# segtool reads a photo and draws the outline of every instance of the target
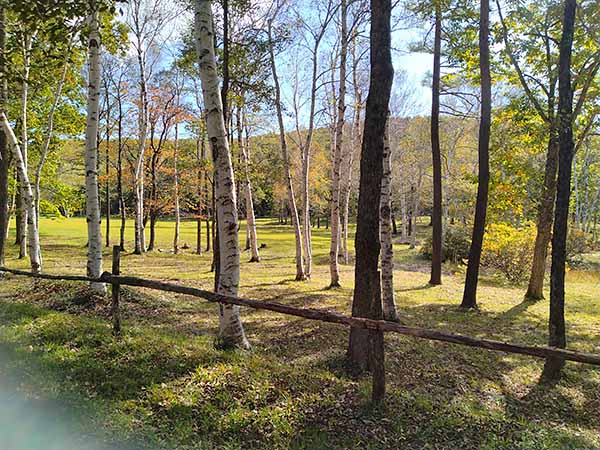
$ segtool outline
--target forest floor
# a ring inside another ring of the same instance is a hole
[[[600,449],[600,368],[568,362],[562,381],[552,386],[538,384],[543,360],[388,334],[386,340],[387,400],[382,408],[369,406],[370,377],[352,378],[346,373],[343,360],[349,331],[344,327],[254,310],[241,311],[252,351],[216,351],[217,306],[189,297],[143,290],[124,289],[122,338],[111,335],[108,299],[91,296],[83,284],[37,281],[8,275],[0,280],[0,447],[4,449],[282,449]],[[404,245],[396,245],[396,301],[404,324],[526,344],[546,344],[548,302],[523,302],[523,286],[510,286],[496,277],[484,274],[480,283],[478,312],[459,311],[465,268],[445,266],[443,286],[428,287],[428,262]],[[292,229],[269,220],[259,221],[262,262],[249,264],[247,251],[242,256],[240,293],[246,297],[287,303],[299,307],[323,308],[350,313],[354,267],[341,265],[342,289],[328,290],[328,229],[314,229],[314,272],[310,282],[294,282]],[[170,252],[173,222],[159,222],[157,251],[141,256],[123,254],[122,273],[211,288],[210,255],[194,255],[195,223],[185,222],[181,240],[193,247],[176,256]],[[591,255],[588,269],[568,272],[566,308],[569,348],[600,353],[600,258]],[[85,219],[41,219],[45,271],[49,273],[85,273]],[[17,260],[11,246],[7,266],[26,269],[27,261]],[[105,265],[110,268],[110,252],[107,248]]]

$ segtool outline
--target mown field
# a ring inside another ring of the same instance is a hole
[[[243,310],[243,320],[253,349],[248,352],[215,350],[218,306],[183,296],[140,290],[125,289],[123,308],[123,337],[111,336],[108,299],[91,296],[81,284],[33,281],[8,275],[0,280],[0,449],[6,449],[384,449],[591,449],[600,447],[600,369],[568,362],[563,380],[554,386],[538,385],[543,360],[391,335],[386,336],[387,401],[381,409],[369,406],[370,379],[348,377],[343,363],[348,331],[339,326],[288,317],[264,311]],[[443,286],[428,287],[428,262],[404,245],[396,245],[396,300],[405,324],[530,344],[545,344],[548,302],[523,303],[523,286],[511,286],[489,273],[482,278],[479,293],[480,310],[472,312],[459,311],[465,269],[460,266],[445,266]],[[310,282],[293,282],[293,236],[290,228],[265,219],[259,222],[262,262],[248,264],[249,254],[242,254],[241,294],[251,298],[279,301],[301,307],[323,308],[350,313],[354,268],[342,265],[342,289],[328,290],[328,230],[314,229],[314,273]],[[159,223],[157,251],[143,256],[122,255],[122,273],[211,288],[210,255],[195,255],[192,248],[174,256],[170,251],[173,222]],[[567,317],[569,348],[600,353],[600,276],[597,255],[589,255],[587,270],[570,270],[567,279]],[[45,271],[51,273],[85,273],[85,219],[41,219]],[[181,240],[195,247],[195,223],[184,223]],[[15,259],[15,247],[10,247],[7,266],[26,269],[27,261]],[[110,249],[106,249],[106,268],[110,267]]]

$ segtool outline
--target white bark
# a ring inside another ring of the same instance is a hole
[[[215,58],[213,22],[210,0],[195,0],[195,36],[197,53],[199,58],[199,70],[206,113],[207,130],[214,157],[216,206],[218,218],[220,273],[217,283],[217,292],[226,295],[237,296],[240,272],[240,255],[238,243],[238,223],[234,176],[224,120]],[[249,348],[240,317],[240,307],[233,305],[220,305],[220,338],[223,345]]]
[[[42,269],[42,262],[37,225],[36,215],[33,192],[29,179],[23,155],[13,130],[9,123],[7,118],[3,111],[0,111],[0,120],[9,144],[12,148],[15,159],[16,168],[21,180],[21,196],[27,212],[29,231],[27,235],[27,240],[31,269],[32,273],[41,273]]]
[[[351,145],[348,150],[348,154],[343,158],[344,166],[342,173],[342,181],[341,194],[343,203],[342,208],[342,216],[343,228],[342,245],[345,264],[350,264],[350,259],[348,243],[349,208],[355,157],[360,151],[362,141],[361,124],[361,112],[363,108],[362,99],[362,94],[358,77],[358,69],[359,59],[356,54],[356,34],[354,34],[351,48],[352,62],[352,72],[354,96],[354,112],[353,117]]]
[[[343,131],[345,123],[345,110],[346,106],[345,102],[346,90],[346,66],[348,43],[347,18],[347,4],[346,0],[341,0],[341,37],[340,60],[339,83],[339,94],[337,102],[337,121],[335,131],[335,137],[334,150],[332,160],[332,186],[331,215],[331,231],[329,263],[330,265],[330,287],[340,287],[339,274],[339,267],[338,260],[341,241],[340,224],[340,174],[342,158]]]
[[[22,44],[23,70],[21,88],[21,143],[20,150],[26,171],[28,168],[28,103],[29,81],[31,62],[31,52],[34,40],[37,34],[36,30],[31,36],[25,35]],[[17,225],[21,227],[21,233],[19,243],[19,258],[25,258],[27,255],[27,243],[28,229],[28,224],[29,220],[28,215],[27,201],[21,196],[19,207],[21,211],[20,219],[21,223]],[[25,188],[21,187],[22,192]]]
[[[384,139],[383,168],[383,174],[381,187],[380,210],[381,271],[382,273],[382,301],[384,320],[398,321],[398,316],[395,304],[394,293],[393,270],[394,271],[391,210],[391,190],[392,180],[391,149],[389,139],[389,123],[387,124]]]
[[[326,11],[317,31],[309,31],[314,38],[313,45],[311,51],[312,74],[311,78],[309,122],[304,142],[300,145],[302,154],[302,169],[301,190],[303,225],[304,253],[304,271],[307,278],[310,278],[312,271],[312,249],[310,207],[310,169],[312,141],[314,132],[317,94],[319,87],[318,83],[319,75],[319,48],[327,28],[333,17],[336,9],[333,0],[329,0],[326,7]],[[295,98],[296,125],[299,141],[302,142],[301,132],[299,126],[299,111],[297,102]],[[297,85],[296,90],[294,97],[297,96]]]
[[[179,189],[178,155],[179,146],[178,123],[178,118],[175,124],[174,160],[174,189],[175,225],[173,246],[174,254],[178,254],[179,252],[180,221],[180,212]]]
[[[274,44],[272,38],[272,21],[276,17],[277,10],[272,19],[268,21],[268,26],[269,50],[271,69],[274,83],[275,99],[275,103],[279,129],[280,141],[288,198],[288,204],[295,238],[296,281],[306,280],[303,264],[303,242],[298,212],[291,173],[289,157],[281,104],[281,92],[274,54]]]
[[[244,173],[245,204],[246,208],[247,232],[249,241],[249,246],[251,253],[251,257],[250,262],[259,262],[260,258],[258,246],[255,218],[250,177],[249,160],[249,141],[248,132],[246,132],[246,139],[240,139],[241,154]]]
[[[98,183],[98,138],[100,91],[100,49],[99,14],[95,2],[92,6],[93,10],[89,16],[88,67],[88,84],[85,163],[86,214],[88,237],[87,275],[95,278],[100,277],[102,270],[102,245],[101,216]],[[106,294],[106,286],[102,283],[91,283],[91,289],[101,294]]]
[[[303,226],[304,265],[304,273],[307,278],[310,278],[312,271],[312,252],[311,233],[310,208],[309,185],[310,161],[310,144],[309,144],[303,149],[302,170],[302,181],[301,190]]]

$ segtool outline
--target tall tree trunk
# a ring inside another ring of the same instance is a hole
[[[382,303],[383,316],[385,320],[395,321],[399,320],[394,297],[394,286],[393,275],[394,265],[393,258],[394,256],[392,235],[391,194],[392,178],[391,147],[389,141],[389,116],[388,118],[384,138],[383,163],[383,169],[381,185],[380,214],[381,263],[381,273]]]
[[[268,23],[269,51],[271,70],[274,83],[275,101],[279,130],[280,144],[284,169],[284,174],[288,197],[288,206],[295,238],[296,281],[305,280],[306,276],[303,265],[303,242],[295,196],[291,172],[291,165],[289,156],[281,103],[281,92],[275,60],[274,49],[274,45],[272,33],[272,23],[273,17]]]
[[[125,251],[125,238],[126,216],[126,210],[124,197],[122,180],[123,170],[123,135],[122,122],[123,118],[122,105],[122,101],[120,91],[118,92],[118,111],[117,134],[118,143],[117,166],[117,192],[119,204],[119,210],[121,222],[120,226],[119,243],[121,251]]]
[[[380,249],[379,230],[379,209],[383,168],[384,137],[393,77],[393,67],[391,59],[391,33],[390,28],[391,0],[371,0],[370,55],[371,67],[369,93],[367,98],[360,167],[360,182],[357,225],[355,241],[356,260],[355,271],[355,287],[353,299],[352,313],[353,317],[369,317],[375,309],[373,303],[373,298],[381,298],[376,291],[380,285],[378,267]],[[374,350],[371,345],[369,331],[351,327],[349,341],[348,356],[350,364],[358,371],[365,371],[370,365],[370,356]]]
[[[178,156],[179,147],[179,143],[178,122],[176,122],[175,126],[174,159],[174,190],[175,224],[174,237],[173,244],[174,254],[178,254],[179,250],[180,224],[180,211],[179,188]]]
[[[411,237],[410,244],[409,248],[412,249],[416,248],[417,240],[417,225],[420,212],[420,196],[421,182],[422,174],[419,168],[419,173],[415,185],[411,189],[413,194],[411,198],[413,202],[411,209]]]
[[[341,196],[340,185],[342,157],[343,134],[345,122],[345,113],[346,105],[345,101],[346,93],[346,65],[348,49],[347,8],[347,0],[341,0],[340,13],[341,17],[340,46],[339,94],[337,104],[338,109],[337,114],[337,121],[335,131],[335,142],[334,153],[332,159],[332,186],[331,215],[331,233],[329,259],[330,271],[330,288],[340,287],[339,274],[339,265],[338,263],[341,233],[340,232],[340,204]]]
[[[551,285],[550,299],[549,346],[561,348],[566,348],[565,319],[564,314],[565,292],[565,275],[566,245],[570,196],[572,165],[574,153],[573,124],[573,91],[571,83],[571,59],[577,4],[576,0],[565,0],[564,5],[563,27],[559,55],[559,101],[558,105],[559,131],[559,147],[558,176],[556,202],[552,241]],[[555,380],[559,378],[565,361],[560,358],[547,358],[544,368],[542,378],[546,380]]]
[[[241,125],[238,129],[238,141],[240,146],[244,176],[245,205],[247,225],[247,231],[251,256],[250,262],[259,262],[260,258],[258,246],[255,218],[250,177],[249,160],[249,134],[245,122],[245,113],[242,112],[241,121],[246,130],[246,139],[241,138],[240,134],[242,131]]]
[[[554,204],[556,192],[556,179],[558,167],[558,157],[559,149],[558,134],[554,122],[549,129],[550,136],[548,144],[544,177],[544,185],[539,207],[537,223],[537,229],[531,273],[525,298],[532,300],[539,300],[544,298],[543,291],[544,279],[546,268],[548,246],[550,242],[553,219]]]
[[[491,86],[489,44],[489,0],[481,0],[480,7],[479,41],[480,63],[481,93],[481,115],[479,129],[478,158],[478,185],[475,214],[464,292],[461,307],[466,308],[473,308],[477,306],[476,295],[486,218],[488,198],[489,180],[489,148],[491,117]]]
[[[150,230],[150,238],[147,251],[153,251],[155,247],[156,229],[156,225],[158,218],[158,187],[157,180],[158,152],[153,152],[151,159],[151,171],[150,175],[151,179],[150,194],[151,203],[149,208]],[[151,143],[153,138],[151,133]]]
[[[144,209],[145,189],[144,185],[145,171],[145,153],[148,123],[148,101],[146,75],[146,65],[141,44],[137,46],[137,56],[139,75],[140,89],[138,111],[138,153],[134,176],[135,208],[135,243],[134,254],[141,254],[146,252],[145,232]]]
[[[105,186],[106,220],[106,226],[105,247],[110,247],[110,217],[111,213],[110,190],[110,183],[109,179],[110,173],[110,104],[107,84],[106,89],[107,106],[106,113],[106,142],[105,165],[105,173],[106,177]]]
[[[89,19],[90,24],[88,46],[88,78],[86,137],[85,168],[86,172],[85,182],[86,194],[86,216],[88,237],[87,276],[97,278],[102,274],[102,245],[100,204],[98,184],[98,135],[100,91],[100,43],[98,6],[94,1],[91,6],[92,10]],[[91,283],[91,288],[98,293],[105,294],[107,289],[103,283]]]
[[[21,183],[20,187],[21,191],[21,196],[26,207],[30,231],[27,236],[29,254],[31,270],[34,273],[41,273],[42,269],[42,264],[41,251],[39,241],[39,236],[35,211],[35,206],[32,187],[28,176],[26,167],[23,156],[16,137],[9,123],[4,111],[0,111],[0,119],[4,133],[8,140],[9,144],[12,148],[17,170],[20,175]]]
[[[9,221],[9,181],[11,162],[11,153],[8,147],[7,138],[3,128],[0,127],[0,266],[4,266],[5,262],[5,251],[8,235],[7,236]],[[0,112],[6,107],[7,97],[6,63],[5,52],[6,35],[5,22],[5,11],[3,7],[0,7]]]
[[[354,93],[354,109],[352,129],[352,142],[345,160],[348,162],[344,168],[344,175],[342,185],[342,202],[343,200],[342,210],[343,234],[342,241],[344,260],[344,264],[349,264],[350,258],[348,244],[349,209],[355,154],[357,154],[361,144],[361,123],[362,97],[358,77],[358,66],[359,60],[356,56],[356,34],[353,35],[353,45],[351,46],[352,64],[353,89]]]
[[[31,53],[33,43],[36,32],[34,32],[34,36],[25,36],[22,45],[23,55],[23,65],[24,69],[21,82],[21,112],[20,110],[21,143],[20,150],[26,170],[28,169],[28,145],[29,141],[28,132],[28,101]],[[19,190],[17,219],[17,227],[18,231],[17,235],[19,248],[19,259],[27,258],[27,238],[29,233],[28,226],[29,219],[28,216],[27,200],[24,195],[25,187],[21,186]],[[25,183],[21,174],[19,173],[17,179],[19,184]]]
[[[433,68],[432,96],[431,132],[432,154],[433,181],[432,236],[432,255],[430,285],[441,285],[442,249],[442,175],[440,142],[439,127],[440,105],[440,70],[441,48],[441,27],[442,17],[441,6],[438,0],[435,5],[434,59]]]
[[[223,113],[223,104],[221,98],[215,58],[213,22],[210,0],[195,0],[195,33],[197,52],[199,56],[199,69],[206,112],[207,129],[215,166],[215,187],[218,222],[220,270],[217,286],[217,292],[224,295],[237,296],[240,272],[240,257],[238,243],[238,223],[235,190],[235,184]],[[240,317],[239,306],[229,305],[219,305],[220,315],[220,341],[225,346],[234,346],[249,348]]]

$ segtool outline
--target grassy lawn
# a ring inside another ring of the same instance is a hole
[[[43,282],[9,276],[0,280],[0,449],[135,449],[139,448],[226,449],[588,449],[600,447],[600,369],[568,362],[563,380],[555,386],[538,385],[543,360],[391,335],[386,335],[387,402],[380,410],[369,406],[370,378],[349,378],[343,364],[348,332],[343,327],[279,315],[265,311],[243,310],[243,320],[253,349],[249,352],[215,350],[213,343],[218,328],[217,306],[184,296],[141,290],[124,290],[122,339],[111,335],[108,299],[90,296],[82,284]],[[486,273],[479,288],[480,311],[466,313],[459,310],[465,268],[445,266],[443,286],[428,287],[428,262],[404,245],[396,245],[396,300],[405,324],[529,344],[546,344],[548,302],[522,303],[523,287],[509,285]],[[342,289],[328,290],[328,230],[314,229],[314,274],[309,282],[294,282],[294,244],[291,229],[268,219],[258,221],[262,262],[248,264],[249,253],[242,253],[241,294],[251,298],[279,301],[301,307],[323,308],[350,313],[354,267],[341,265]],[[173,222],[159,223],[157,251],[143,256],[122,255],[122,273],[211,288],[210,255],[195,255],[192,248],[174,256],[170,251]],[[566,308],[569,348],[600,353],[600,273],[590,270],[568,272]],[[44,271],[51,273],[85,273],[85,219],[41,219]],[[195,247],[195,222],[183,225],[181,241]],[[27,261],[15,259],[15,247],[9,249],[8,267],[27,268]],[[129,223],[127,248],[132,249],[133,227]],[[106,250],[105,268],[110,268],[110,250]],[[600,258],[592,255],[590,260],[596,268]]]

